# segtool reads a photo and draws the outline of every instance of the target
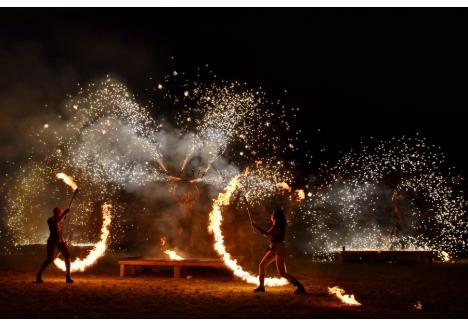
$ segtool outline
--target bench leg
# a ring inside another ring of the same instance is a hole
[[[135,265],[131,265],[130,271],[131,275],[131,276],[135,276],[136,274],[136,267]]]
[[[120,276],[121,278],[125,277],[125,266],[126,265],[122,264],[120,266]]]
[[[174,266],[174,278],[181,278],[181,267],[179,266]]]

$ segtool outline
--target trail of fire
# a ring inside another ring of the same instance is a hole
[[[208,230],[214,237],[214,248],[223,261],[226,266],[233,271],[234,275],[235,275],[248,283],[259,285],[258,277],[246,271],[244,271],[242,267],[238,265],[236,260],[232,258],[229,252],[227,252],[224,243],[224,237],[221,228],[223,217],[221,211],[221,207],[229,205],[231,196],[240,183],[241,174],[232,178],[226,187],[223,193],[219,194],[217,199],[213,203],[212,210],[209,215],[209,223]],[[287,280],[283,278],[265,278],[265,286],[282,286],[288,284]]]
[[[101,230],[100,240],[94,244],[93,248],[85,258],[83,259],[78,258],[71,263],[71,272],[80,271],[85,271],[89,267],[93,265],[97,262],[99,258],[103,256],[106,250],[107,246],[108,237],[110,232],[109,229],[111,222],[112,215],[111,214],[111,205],[105,202],[102,206],[102,214],[103,222]],[[58,173],[57,178],[61,179],[75,191],[78,187],[72,178],[63,173]],[[65,271],[66,269],[64,261],[57,257],[54,261],[55,266],[57,266],[60,270]]]
[[[350,294],[345,294],[345,290],[337,286],[331,287],[333,288],[328,287],[329,294],[334,295],[343,303],[350,306],[361,306],[361,303],[356,300],[353,294],[349,295]]]
[[[71,262],[71,272],[79,271],[83,272],[89,267],[93,265],[97,262],[99,258],[103,256],[106,250],[107,246],[108,237],[110,232],[109,229],[111,222],[112,216],[110,210],[112,206],[105,202],[102,206],[102,211],[103,223],[101,229],[101,233],[100,240],[94,244],[93,248],[85,258],[83,259],[78,258]],[[57,257],[54,261],[55,266],[64,271],[66,270],[64,261]]]

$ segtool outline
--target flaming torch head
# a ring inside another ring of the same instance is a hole
[[[76,193],[78,189],[78,185],[74,182],[73,178],[69,176],[64,173],[57,173],[56,177],[59,179],[63,180],[67,185],[71,187],[74,192]]]

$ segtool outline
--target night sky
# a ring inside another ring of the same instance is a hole
[[[338,150],[345,150],[370,136],[386,138],[403,135],[413,136],[418,133],[432,143],[439,144],[448,155],[448,160],[461,174],[468,176],[468,151],[465,145],[468,101],[468,19],[466,10],[351,9],[155,9],[3,9],[0,14],[0,105],[1,113],[0,154],[3,160],[18,159],[13,149],[24,141],[18,127],[44,105],[59,106],[67,94],[74,93],[78,82],[85,83],[109,73],[122,79],[137,95],[151,85],[148,78],[152,77],[155,82],[173,69],[190,72],[207,63],[221,79],[246,81],[252,87],[260,86],[274,98],[280,98],[289,106],[302,108],[302,115],[298,127],[304,130],[304,137],[309,139],[311,152],[318,153],[320,148],[326,148],[317,162],[338,156]]]

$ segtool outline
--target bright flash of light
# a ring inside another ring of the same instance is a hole
[[[231,196],[240,184],[241,174],[232,178],[222,193],[219,194],[217,198],[213,203],[212,210],[209,215],[209,223],[208,230],[214,237],[214,249],[222,259],[226,266],[233,271],[234,275],[249,283],[258,285],[259,281],[257,276],[245,271],[242,267],[238,265],[237,260],[233,259],[230,254],[226,249],[224,242],[224,237],[221,228],[223,218],[221,208],[229,205]],[[288,284],[287,280],[283,278],[269,278],[271,277],[265,279],[265,286],[282,286]]]
[[[111,222],[112,217],[111,212],[112,205],[105,203],[102,206],[102,215],[103,223],[102,223],[100,239],[97,243],[94,244],[93,248],[85,258],[83,259],[78,258],[71,263],[71,271],[74,272],[79,271],[83,272],[89,267],[95,264],[105,253],[108,243],[109,229]],[[64,261],[57,257],[54,261],[55,266],[57,266],[60,270],[65,271],[66,269]]]
[[[346,305],[353,306],[361,306],[361,303],[356,300],[353,294],[349,295],[350,294],[345,294],[345,290],[337,286],[333,286],[335,287],[328,287],[329,294],[334,295],[343,303]]]

